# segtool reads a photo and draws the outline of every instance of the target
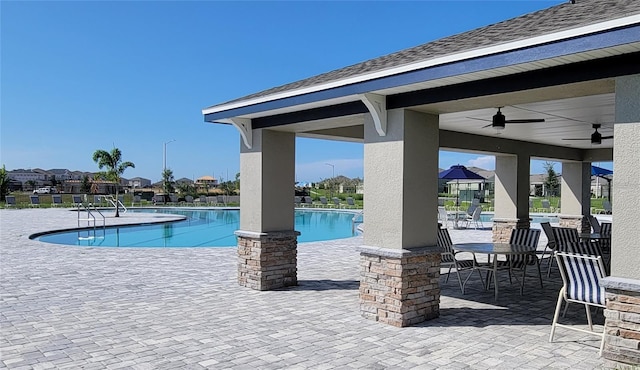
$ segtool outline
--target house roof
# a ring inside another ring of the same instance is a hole
[[[574,4],[567,2],[545,9],[466,32],[444,38],[329,72],[259,92],[209,107],[205,111],[235,103],[248,102],[254,99],[346,79],[357,76],[372,74],[402,66],[454,54],[527,39],[538,36],[551,34],[621,18],[640,13],[640,1],[634,0],[579,0]]]
[[[216,179],[214,177],[210,176],[203,176],[201,177],[196,180],[196,182],[199,181],[216,181]]]

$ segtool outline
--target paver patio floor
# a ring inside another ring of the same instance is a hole
[[[499,300],[495,303],[492,291],[483,291],[478,277],[471,278],[467,295],[461,295],[455,275],[443,286],[439,318],[406,328],[396,328],[365,319],[360,314],[358,301],[359,253],[354,250],[363,243],[361,237],[326,242],[306,243],[298,245],[298,272],[299,286],[275,291],[255,291],[239,286],[236,281],[236,248],[94,248],[53,245],[27,239],[33,232],[76,227],[76,214],[65,209],[28,209],[24,210],[0,210],[1,319],[1,366],[13,369],[76,368],[92,369],[219,368],[253,369],[294,368],[332,369],[355,368],[375,369],[430,368],[474,369],[551,368],[599,368],[603,361],[598,357],[599,337],[558,329],[556,343],[548,343],[549,330],[560,282],[557,268],[541,290],[531,270],[524,296],[520,296],[517,284],[509,285],[508,278],[501,275]],[[489,241],[491,231],[455,230],[450,233],[454,242]],[[565,321],[586,324],[583,306],[571,305]],[[108,218],[108,223],[149,221],[149,216],[128,213],[119,219]],[[603,320],[600,312],[594,316],[600,331]]]

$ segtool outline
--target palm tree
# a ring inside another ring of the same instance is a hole
[[[5,197],[8,193],[10,181],[10,179],[8,175],[4,163],[1,169],[0,167],[0,200],[5,200]]]
[[[115,182],[116,196],[116,210],[115,217],[119,217],[119,204],[118,200],[119,192],[119,187],[121,176],[128,167],[135,168],[134,163],[127,161],[122,163],[122,152],[117,148],[113,148],[110,153],[104,150],[96,150],[93,155],[93,159],[98,165],[99,169],[102,169],[106,167],[106,171],[99,173],[100,176],[108,180]]]

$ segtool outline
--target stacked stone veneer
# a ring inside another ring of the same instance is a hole
[[[612,277],[607,277],[600,283],[606,288],[606,308],[604,312],[605,316],[605,342],[603,354],[605,361],[605,367],[619,369],[640,369],[640,281],[636,280]]]
[[[559,227],[575,228],[580,232],[590,232],[591,228],[590,224],[587,218],[580,215],[561,215],[558,215],[559,223]]]
[[[439,277],[440,273],[441,249],[437,247],[429,247],[407,250],[400,250],[363,246],[358,249],[361,253],[360,262],[360,286],[359,293],[361,312],[364,317],[398,327],[404,327],[438,317],[440,296]]]
[[[517,219],[494,218],[493,222],[492,231],[492,241],[495,243],[509,243],[511,235],[513,229],[519,228],[530,228],[530,222],[528,218],[519,220]]]
[[[238,237],[238,283],[243,286],[258,290],[268,290],[297,285],[297,236],[301,233],[293,231],[261,233],[241,231],[234,232]]]

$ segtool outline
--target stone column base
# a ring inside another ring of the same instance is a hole
[[[517,219],[497,218],[493,218],[492,237],[492,242],[497,243],[509,243],[512,231],[514,229],[530,228],[530,223],[529,219]]]
[[[239,230],[234,233],[238,236],[238,284],[257,290],[271,290],[284,287],[297,285],[297,236],[301,234],[296,231],[285,231],[262,233],[243,231]]]
[[[605,342],[603,354],[605,361],[605,368],[626,369],[637,369],[640,364],[640,280],[612,277],[602,279],[601,284],[605,289],[606,293],[605,326]]]
[[[578,232],[584,232],[586,233],[591,231],[591,227],[589,222],[587,218],[581,215],[572,215],[558,214],[559,224],[560,227],[574,228],[578,230]]]
[[[360,262],[360,284],[359,293],[361,312],[364,317],[373,320],[398,327],[408,326],[438,317],[440,294],[439,281],[441,254],[442,250],[438,247],[426,247],[407,250],[400,250],[366,246],[362,246],[357,249],[361,253]]]

